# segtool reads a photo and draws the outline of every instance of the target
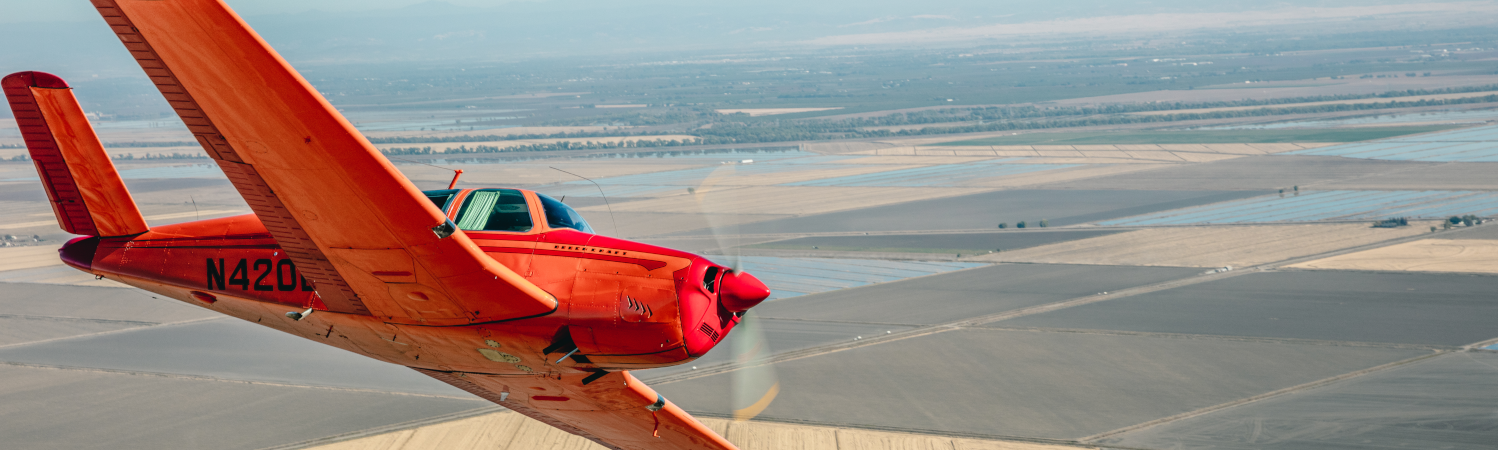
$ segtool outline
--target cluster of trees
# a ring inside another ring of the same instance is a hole
[[[156,142],[133,142],[107,142],[103,144],[107,148],[141,148],[166,147],[199,146],[200,144],[195,141]]]
[[[1020,221],[1016,223],[1016,228],[1027,228],[1028,225],[1026,221]],[[1038,222],[1038,227],[1048,227],[1048,220],[1043,219]],[[1008,223],[999,223],[997,228],[1002,229],[1008,229]]]
[[[1498,94],[1467,98],[1369,103],[1312,105],[1308,106],[1151,115],[1094,115],[1078,117],[1014,121],[999,121],[947,127],[930,127],[895,131],[862,129],[844,122],[801,122],[776,126],[764,123],[739,123],[717,124],[710,129],[695,130],[688,133],[702,137],[705,143],[779,142],[783,141],[864,138],[953,134],[981,132],[1033,130],[1106,125],[1117,125],[1296,114],[1378,110],[1386,109],[1498,102]]]
[[[699,137],[697,143],[704,145],[804,141],[1032,130],[1105,125],[1117,125],[1296,114],[1307,114],[1498,102],[1498,95],[1452,99],[1293,106],[1304,103],[1492,91],[1498,90],[1498,84],[1471,87],[1391,91],[1375,94],[1336,95],[1273,99],[1211,102],[1126,104],[1078,107],[1039,107],[1033,106],[954,108],[895,114],[879,117],[836,120],[755,120],[736,115],[722,115],[709,110],[684,110],[664,115],[634,114],[635,117],[670,117],[703,125],[684,133]],[[589,132],[514,136],[463,136],[443,138],[387,138],[377,142],[475,142],[489,140],[590,137],[662,134],[666,132],[634,133]],[[1131,115],[1127,113],[1238,107],[1265,106],[1253,109],[1148,115]],[[965,125],[898,130],[867,129],[874,127],[952,123],[975,122]]]
[[[665,125],[697,121],[703,113],[714,113],[709,110],[677,108],[661,111],[654,111],[646,113],[639,113],[619,114],[604,116],[593,116],[577,119],[563,119],[548,121],[540,124],[544,126],[566,126],[587,125],[597,123],[622,123],[636,126]]]
[[[1373,227],[1378,228],[1392,228],[1404,226],[1408,226],[1408,220],[1404,217],[1400,217],[1396,218],[1390,218],[1373,223]]]
[[[620,135],[635,136],[666,135],[673,133],[664,131],[623,132],[619,131],[610,132],[603,131],[595,132],[564,132],[545,134],[477,135],[469,135],[438,137],[392,137],[368,138],[371,143],[378,144],[446,143],[483,142],[540,139],[572,139],[622,136]]]
[[[141,157],[137,157],[132,154],[118,154],[112,159],[117,160],[150,160],[173,159],[208,159],[208,156],[204,154],[191,154],[176,152],[170,154],[162,153],[155,154],[147,153]]]
[[[429,155],[433,153],[432,147],[411,147],[409,148],[388,148],[380,150],[382,154],[391,156],[404,155]]]
[[[1468,214],[1470,215],[1456,216],[1451,217],[1446,221],[1451,225],[1462,224],[1466,226],[1471,226],[1481,224],[1483,223],[1483,219],[1477,216]]]
[[[442,152],[434,152],[431,147],[390,148],[380,150],[383,154],[392,156],[401,155],[430,155],[436,153],[447,155],[456,154],[499,153],[574,150],[584,150],[634,148],[675,147],[702,144],[701,140],[668,140],[656,139],[619,142],[596,142],[592,141],[576,142],[567,141],[504,147],[480,145],[473,147],[462,145],[457,148],[449,148]]]

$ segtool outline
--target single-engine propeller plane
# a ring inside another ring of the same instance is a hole
[[[20,72],[3,78],[2,84],[62,229],[78,235],[59,250],[64,262],[79,270],[382,361],[405,366],[553,426],[615,449],[733,449],[733,445],[632,376],[628,370],[678,365],[696,359],[720,343],[771,291],[752,275],[690,253],[597,235],[576,211],[555,199],[521,188],[418,190],[305,80],[221,0],[91,0],[95,7],[252,209],[254,214],[153,227],[146,223],[65,81],[42,72]]]

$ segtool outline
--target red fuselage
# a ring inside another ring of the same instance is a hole
[[[285,314],[306,309],[324,310],[312,282],[303,277],[255,214],[155,227],[143,235],[118,238],[77,238],[62,249],[65,262],[94,274],[391,363],[436,370],[502,374],[526,374],[649,368],[680,364],[700,357],[722,340],[740,319],[724,305],[717,290],[730,271],[701,257],[681,251],[539,224],[528,232],[465,231],[486,254],[559,299],[558,309],[546,315],[505,321],[456,325],[431,325],[418,320],[320,311],[296,321]],[[391,292],[413,300],[413,317],[420,317],[424,294]],[[410,273],[374,272],[381,279],[409,278]],[[563,360],[560,355],[574,348],[578,351]],[[461,191],[455,205],[471,191]],[[536,199],[534,192],[522,191],[529,199]]]

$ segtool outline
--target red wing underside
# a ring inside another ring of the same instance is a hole
[[[416,369],[425,374],[512,410],[562,430],[591,440],[607,448],[621,450],[678,449],[711,450],[736,450],[735,446],[675,405],[665,400],[626,371],[609,374],[586,385],[581,384],[582,375],[556,378],[526,377],[522,378],[450,373],[423,369]],[[660,410],[652,412],[645,407],[661,400]]]

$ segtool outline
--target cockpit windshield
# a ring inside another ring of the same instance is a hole
[[[596,234],[579,213],[572,208],[561,202],[548,196],[537,193],[541,201],[549,227],[554,229],[569,228],[589,234]]]
[[[436,207],[442,211],[446,212],[450,206],[452,200],[460,190],[452,189],[454,190],[439,190],[425,191],[423,192],[429,200],[433,202]]]
[[[457,216],[457,228],[468,231],[492,231],[525,232],[533,228],[532,220],[526,199],[520,191],[511,189],[485,189],[473,191],[469,194]]]

